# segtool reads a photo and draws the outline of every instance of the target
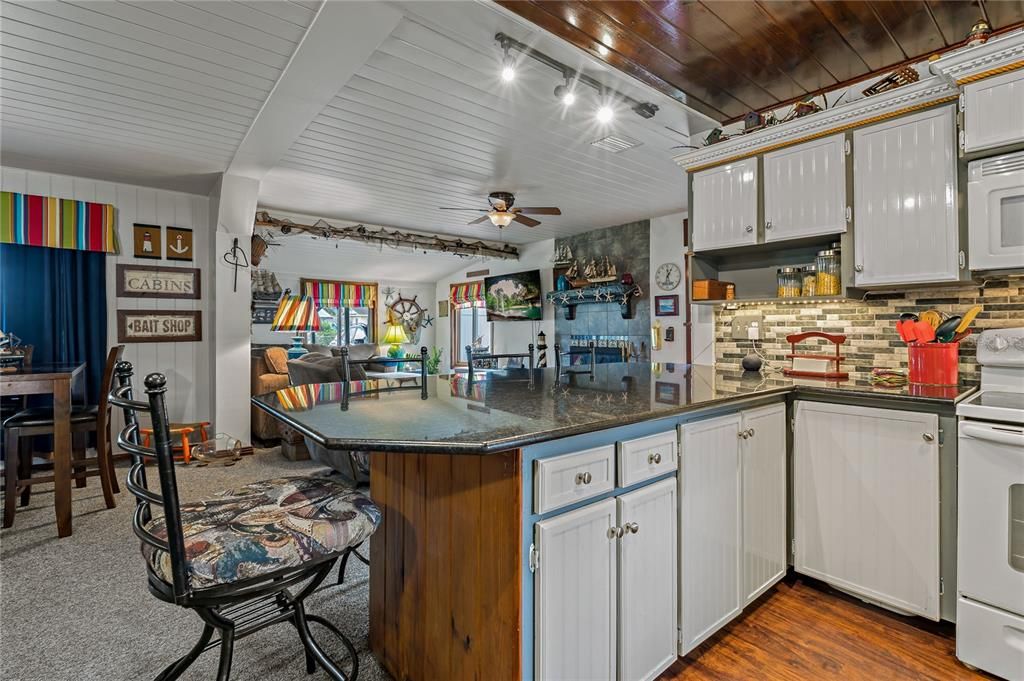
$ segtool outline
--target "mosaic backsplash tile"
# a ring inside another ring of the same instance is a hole
[[[848,336],[841,353],[847,358],[843,367],[854,378],[866,378],[874,367],[906,368],[907,360],[906,346],[896,333],[895,322],[901,313],[934,309],[949,314],[963,314],[972,305],[981,304],[985,307],[972,325],[975,335],[986,329],[1024,326],[1024,275],[990,280],[986,283],[912,290],[902,293],[872,294],[867,300],[830,303],[780,303],[741,306],[736,309],[717,308],[715,316],[715,350],[718,367],[739,368],[742,357],[751,351],[752,341],[730,339],[732,316],[754,308],[761,310],[763,316],[761,340],[757,341],[758,350],[776,367],[789,366],[786,356],[791,350],[785,339],[787,335],[810,331],[821,331]],[[970,381],[979,379],[975,342],[977,336],[973,335],[961,342],[960,365],[961,379]],[[813,341],[807,341],[800,347],[808,347]]]

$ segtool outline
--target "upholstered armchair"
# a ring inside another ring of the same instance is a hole
[[[289,386],[288,360],[286,349],[279,347],[270,347],[253,350],[251,358],[251,395],[265,394]],[[251,427],[254,436],[262,440],[275,440],[280,437],[278,421],[265,412],[253,406],[251,410]]]

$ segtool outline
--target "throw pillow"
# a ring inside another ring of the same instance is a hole
[[[288,374],[288,369],[287,360],[288,362],[287,352],[284,348],[278,347],[268,347],[264,353],[264,360],[271,372],[278,374]]]

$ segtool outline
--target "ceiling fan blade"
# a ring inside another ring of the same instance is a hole
[[[556,207],[518,207],[514,209],[518,213],[538,215],[560,215],[562,214],[560,209]]]
[[[529,227],[534,227],[542,223],[541,222],[517,213],[513,219],[514,221],[519,222]]]
[[[485,215],[478,218],[467,223],[468,225],[472,225],[479,224],[488,220],[490,216],[486,215]]]
[[[463,208],[449,207],[440,207],[437,209],[442,210],[464,211],[483,212],[488,212],[487,209]]]

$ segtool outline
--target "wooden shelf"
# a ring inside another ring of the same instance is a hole
[[[557,307],[562,307],[565,320],[574,320],[576,307],[582,304],[615,304],[619,306],[622,319],[631,319],[633,315],[633,300],[638,295],[639,287],[635,285],[628,286],[617,283],[609,283],[562,291],[552,291],[546,294],[546,299]]]

